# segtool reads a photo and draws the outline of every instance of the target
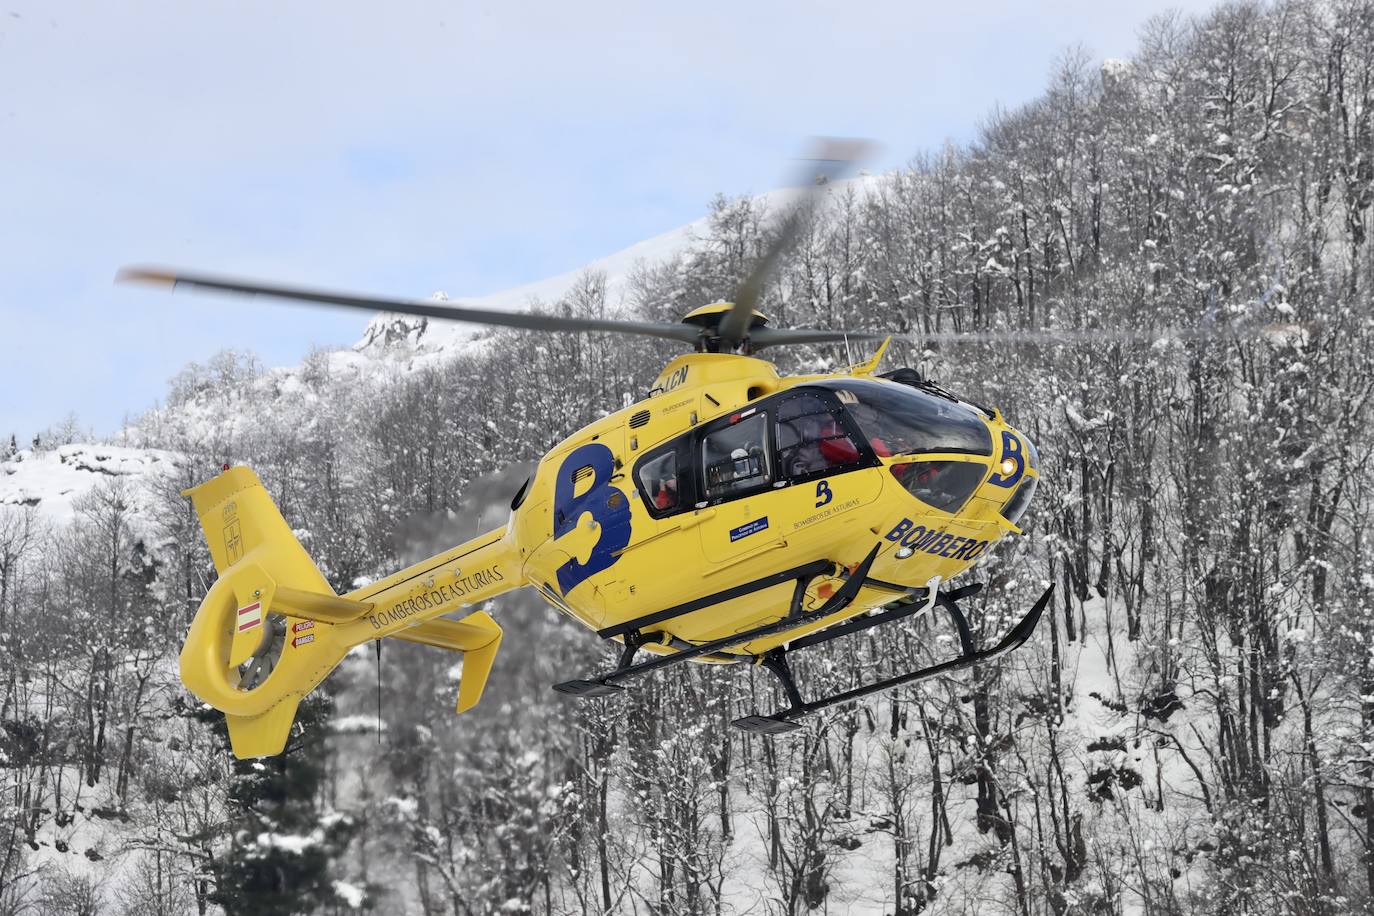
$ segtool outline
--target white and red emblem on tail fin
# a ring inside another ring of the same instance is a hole
[[[260,625],[262,621],[261,602],[255,602],[237,610],[237,630],[241,632],[246,631]]]

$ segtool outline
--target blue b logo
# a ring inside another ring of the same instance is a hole
[[[556,573],[559,587],[565,595],[587,578],[612,566],[619,558],[619,553],[628,545],[631,534],[631,512],[628,501],[620,490],[609,483],[614,471],[614,456],[609,448],[599,443],[589,443],[576,449],[565,458],[557,473],[555,488],[553,536],[556,540],[573,530],[584,513],[589,513],[600,528],[599,537],[584,565],[574,558],[561,566]],[[575,496],[577,471],[590,466],[593,480],[587,491],[580,496]]]
[[[1008,488],[1016,484],[1024,474],[1025,468],[1025,458],[1020,439],[1008,431],[1003,430],[1001,434],[1002,440],[1001,464],[998,469],[988,481],[993,485]],[[1008,461],[1013,462],[1013,467],[1007,471],[1006,465]]]

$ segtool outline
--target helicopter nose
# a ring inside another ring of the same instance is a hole
[[[1037,486],[1038,480],[1034,477],[1026,477],[1003,506],[1000,514],[1013,524],[1017,524],[1031,503]]]

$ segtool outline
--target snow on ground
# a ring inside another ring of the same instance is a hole
[[[0,463],[0,505],[18,508],[32,506],[50,523],[60,526],[70,521],[75,513],[74,504],[99,484],[120,480],[139,486],[155,475],[170,473],[174,466],[175,454],[166,451],[97,444],[69,444],[50,451],[23,450]]]
[[[353,884],[342,881],[334,881],[333,885],[334,891],[345,903],[350,909],[362,909],[367,893],[361,888]]]
[[[1133,829],[1146,841],[1138,852],[1143,859],[1162,857],[1203,840],[1180,826],[1207,821],[1194,813],[1201,805],[1194,775],[1181,756],[1154,739],[1175,735],[1189,753],[1201,757],[1206,751],[1194,745],[1203,718],[1186,705],[1163,722],[1143,717],[1137,706],[1151,685],[1118,680],[1109,655],[1123,673],[1146,670],[1137,655],[1152,648],[1146,643],[1126,640],[1123,608],[1095,597],[1085,606],[1086,626],[1078,641],[1063,644],[1064,715],[1057,729],[1074,812],[1083,816],[1084,837],[1091,859],[1121,855],[1119,846]],[[889,817],[879,786],[891,755],[925,754],[919,743],[904,747],[911,734],[894,743],[883,729],[858,733],[855,748],[857,771],[869,783],[867,808],[833,824],[827,835],[849,835],[854,848],[828,847],[829,892],[822,910],[852,916],[874,916],[893,912],[894,836],[883,826]],[[996,864],[1006,853],[993,835],[979,833],[973,813],[977,788],[952,778],[946,785],[953,844],[942,854],[933,914],[979,910],[990,883],[1011,885],[1005,864]],[[737,789],[731,799],[737,827],[726,855],[725,912],[759,912],[782,892],[768,866],[766,815],[760,800]],[[1001,663],[1007,678],[1042,681],[1050,667],[1046,619],[1034,641]],[[917,878],[929,833],[927,787],[912,784],[907,804],[915,804],[909,876]],[[1013,806],[1034,804],[1025,776],[1045,777],[1041,768],[1023,772],[1023,762],[1005,756],[999,763],[999,778]],[[921,688],[925,703],[957,702],[969,675],[958,675]],[[1175,875],[1174,891],[1182,897],[1200,889],[1205,861],[1200,855],[1192,866]],[[1070,900],[1100,898],[1103,889],[1087,881],[1068,889]],[[1125,912],[1141,912],[1140,898],[1127,896]],[[1136,786],[1123,781],[1132,773],[1141,778]],[[1119,877],[1131,884],[1129,868]],[[1106,771],[1118,774],[1103,784]],[[995,864],[978,863],[980,856]]]

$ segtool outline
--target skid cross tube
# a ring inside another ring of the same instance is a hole
[[[943,607],[980,590],[983,583],[972,583],[946,594],[937,594],[932,602],[926,589],[913,589],[912,601],[874,613],[852,619],[790,642],[786,648],[790,652],[821,644],[843,636],[907,617],[925,610],[929,604],[938,604]],[[962,614],[950,614],[959,632],[962,652],[968,654],[973,652],[971,633]]]
[[[830,561],[821,561],[768,577],[719,594],[735,597],[795,579],[796,583],[787,616],[774,622],[698,644],[689,644],[675,651],[635,664],[631,662],[636,649],[653,640],[657,633],[645,633],[637,628],[624,631],[625,649],[615,670],[593,678],[563,682],[553,686],[556,691],[578,696],[605,696],[623,689],[616,682],[638,676],[762,638],[785,632],[813,619],[821,619],[847,608],[858,595],[881,546],[876,544],[865,559],[823,606],[810,613],[803,613],[801,605],[807,586],[816,576],[835,569]],[[630,622],[666,620],[668,612],[660,612]],[[690,607],[670,616],[678,616],[701,609],[704,605]],[[612,629],[624,630],[628,623]]]
[[[852,702],[876,693],[925,680],[995,659],[1016,649],[1028,640],[1055,591],[1052,584],[1040,597],[1032,608],[996,646],[982,651],[974,649],[969,624],[955,601],[978,589],[967,586],[937,597],[936,601],[951,617],[958,631],[961,647],[960,655],[955,658],[809,702],[801,698],[786,658],[789,653],[913,613],[922,603],[904,606],[843,624],[793,642],[786,651],[774,650],[775,658],[764,657],[763,662],[779,679],[791,705],[785,711],[769,716],[755,714],[734,720],[733,725],[744,730],[762,734],[776,734],[794,730],[800,727],[795,720],[822,709]]]
[[[830,641],[840,636],[863,631],[879,625],[898,620],[919,612],[925,603],[919,599],[899,606],[857,617],[792,641],[788,645],[787,650],[791,652]]]

